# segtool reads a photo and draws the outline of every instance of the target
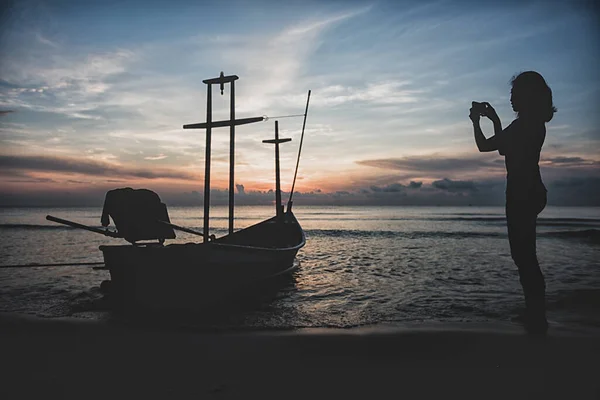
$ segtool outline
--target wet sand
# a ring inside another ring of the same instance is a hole
[[[124,398],[167,399],[229,399],[410,398],[460,398],[497,399],[596,399],[600,393],[599,338],[578,332],[554,330],[544,339],[528,337],[518,326],[495,324],[435,324],[351,329],[347,330],[327,329],[263,332],[213,333],[133,328],[102,322],[70,319],[43,319],[0,314],[0,351],[2,362],[0,398],[9,399],[31,398],[92,399]]]

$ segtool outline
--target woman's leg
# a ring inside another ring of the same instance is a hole
[[[534,204],[527,202],[507,202],[506,212],[511,255],[518,268],[521,283],[524,292],[526,305],[526,325],[529,331],[545,331],[547,327],[545,316],[545,281],[538,262],[536,252],[536,223],[537,215],[543,208],[538,201]]]

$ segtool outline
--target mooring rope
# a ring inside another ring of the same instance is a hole
[[[74,266],[83,266],[100,265],[104,265],[104,262],[86,262],[76,263],[70,262],[72,263],[61,263],[39,264],[26,264],[4,265],[0,265],[0,269],[17,268],[25,268],[46,267],[51,267]]]

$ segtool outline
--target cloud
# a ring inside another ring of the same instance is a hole
[[[42,35],[41,33],[36,33],[35,36],[38,41],[43,44],[51,47],[56,49],[57,48],[60,46],[55,42]]]
[[[432,182],[432,186],[435,188],[450,192],[466,192],[477,191],[477,187],[473,181],[455,181],[445,178],[443,179]]]
[[[560,179],[548,183],[548,202],[551,204],[557,204],[571,206],[600,206],[600,177],[572,177]]]
[[[129,50],[118,49],[111,51],[79,54],[75,53],[59,53],[47,59],[47,63],[40,65],[31,63],[19,66],[14,59],[7,59],[4,71],[3,77],[6,82],[14,86],[13,93],[22,93],[28,90],[43,91],[69,91],[80,95],[101,93],[107,90],[109,86],[107,80],[112,76],[126,72],[129,65],[135,61],[136,57],[135,53]]]
[[[475,171],[483,168],[494,169],[500,169],[504,167],[495,161],[503,162],[501,159],[493,158],[488,155],[486,157],[469,155],[459,158],[435,155],[429,156],[414,156],[399,158],[364,160],[356,161],[357,164],[381,169],[407,171],[435,172],[454,171]]]
[[[296,208],[311,205],[351,206],[372,205],[444,205],[450,206],[473,205],[489,205],[502,206],[505,200],[504,183],[495,180],[471,181],[454,181],[444,177],[429,184],[414,182],[404,185],[399,183],[375,188],[366,188],[358,190],[341,190],[333,192],[325,192],[318,190],[307,192],[296,192],[294,197]],[[0,205],[100,205],[105,191],[113,188],[106,185],[93,188],[87,187],[79,181],[73,186],[62,186],[58,188],[54,185],[47,189],[39,189],[22,193],[11,192],[7,187],[0,188]],[[600,178],[579,178],[571,180],[565,180],[549,183],[549,204],[568,206],[600,206]],[[155,186],[151,188],[156,191],[168,206],[200,206],[204,197],[201,191],[191,190],[185,193],[174,187],[165,187]],[[243,185],[238,184],[236,201],[237,205],[273,205],[274,195],[273,190],[261,191],[239,191]],[[228,190],[211,189],[211,204],[216,205],[228,205]],[[290,193],[284,191],[282,195],[285,202]],[[39,178],[38,183],[52,182],[44,178]],[[110,180],[106,183],[124,183]],[[22,180],[27,182],[29,177]]]
[[[551,183],[551,186],[557,188],[566,188],[585,187],[589,187],[600,186],[600,178],[591,178],[569,177],[571,178],[557,180]]]
[[[374,192],[398,192],[402,191],[405,187],[404,185],[398,183],[394,183],[383,187],[373,186],[369,188]]]
[[[236,91],[238,96],[238,110],[243,113],[248,112],[262,112],[267,109],[277,108],[279,109],[293,107],[298,110],[304,102],[306,89],[306,81],[310,79],[304,76],[310,63],[310,58],[318,50],[324,39],[325,32],[335,26],[369,12],[372,6],[368,6],[335,14],[325,13],[318,17],[301,18],[296,22],[272,32],[229,37],[226,46],[221,45],[216,56],[225,65],[235,65],[239,76],[252,76],[252,81],[245,82],[244,86]],[[299,94],[290,96],[290,93]]]
[[[163,169],[152,169],[146,170],[127,167],[101,162],[84,159],[37,156],[22,156],[0,155],[0,167],[6,170],[50,172],[55,172],[74,173],[95,176],[120,177],[133,177],[147,179],[169,178],[174,179],[187,180],[198,179],[191,174],[177,170]]]
[[[150,156],[144,157],[145,160],[149,160],[153,161],[158,160],[162,160],[168,158],[168,156],[163,154],[160,154],[156,156]]]
[[[0,116],[9,115],[7,114],[14,113],[14,110],[0,110]]]
[[[348,19],[352,18],[361,14],[368,12],[373,8],[370,5],[365,7],[351,11],[332,16],[317,20],[311,23],[303,23],[293,27],[286,32],[290,35],[303,35],[308,33],[312,31],[317,31],[326,28],[328,25]]]
[[[37,177],[32,175],[26,171],[7,171],[10,173],[6,173],[5,169],[4,171],[0,171],[0,178],[5,178],[1,180],[6,183],[53,183],[57,182],[54,179],[46,177]]]
[[[379,193],[397,193],[402,192],[407,189],[417,189],[422,188],[423,182],[419,182],[411,181],[408,185],[404,185],[399,183],[393,183],[383,186],[379,186],[373,185],[369,188],[372,192]],[[362,192],[369,192],[363,189]]]
[[[546,157],[541,160],[541,162],[550,166],[557,165],[564,166],[562,165],[571,166],[582,166],[599,165],[600,167],[600,162],[595,160],[585,159],[581,157],[570,157],[559,156],[555,157],[549,158]]]
[[[105,95],[113,88],[112,79],[128,73],[138,59],[135,51],[118,47],[99,50],[99,46],[81,47],[71,44],[63,37],[64,44],[52,39],[40,31],[33,16],[23,23],[30,25],[28,30],[19,23],[11,28],[11,41],[2,44],[7,47],[6,56],[2,60],[0,71],[2,78],[0,86],[0,104],[10,108],[59,114],[72,118],[101,120],[93,115],[86,115],[86,112],[105,105],[107,99]]]
[[[323,88],[319,92],[319,96],[315,98],[314,104],[322,106],[338,106],[346,103],[357,102],[385,105],[396,105],[421,102],[423,90],[413,89],[407,89],[406,87],[411,82],[403,81],[384,81],[375,83],[366,83],[366,85],[361,87],[347,86],[345,87],[338,85]]]

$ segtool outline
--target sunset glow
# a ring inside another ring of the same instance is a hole
[[[171,204],[197,204],[202,197],[204,166],[204,131],[182,129],[183,124],[205,122],[206,92],[201,80],[217,76],[221,71],[241,77],[236,86],[237,118],[302,114],[308,89],[312,94],[297,190],[304,195],[296,200],[314,204],[502,204],[505,172],[502,156],[477,153],[468,116],[471,100],[491,102],[506,127],[514,117],[509,101],[511,75],[527,70],[539,70],[553,90],[558,112],[550,123],[541,163],[543,177],[549,188],[550,203],[600,205],[599,145],[600,137],[598,48],[598,15],[582,2],[511,2],[473,6],[468,2],[227,2],[173,1],[161,6],[132,1],[126,3],[25,1],[16,3],[3,14],[0,42],[2,56],[0,63],[0,204],[100,204],[104,191],[125,186],[152,188]],[[237,128],[236,177],[239,203],[271,202],[274,185],[273,147],[260,142],[274,136],[273,120]],[[281,136],[294,139],[281,147],[282,190],[290,191],[302,124],[302,118],[280,119]],[[213,135],[212,183],[215,193],[227,190],[229,130],[221,127]],[[228,119],[229,96],[213,93],[214,119]],[[487,120],[482,128],[489,137],[493,130]]]

